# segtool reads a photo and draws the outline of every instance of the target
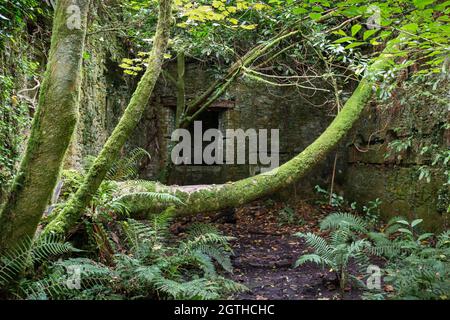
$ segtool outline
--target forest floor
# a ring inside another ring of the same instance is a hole
[[[332,212],[334,208],[324,205],[310,205],[306,203],[300,203],[287,209],[284,204],[261,201],[236,209],[234,217],[218,215],[200,216],[176,221],[174,225],[175,233],[183,232],[186,226],[193,222],[206,222],[213,223],[225,234],[236,238],[232,243],[234,254],[232,261],[234,268],[232,279],[247,286],[250,290],[232,297],[234,299],[265,300],[269,299],[284,300],[298,300],[303,299],[310,300],[361,299],[361,291],[354,288],[347,288],[342,298],[334,273],[315,264],[306,264],[294,269],[293,264],[303,254],[310,252],[302,239],[293,235],[298,232],[309,232],[320,233],[319,222],[327,215]]]

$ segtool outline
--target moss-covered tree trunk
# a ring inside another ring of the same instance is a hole
[[[58,0],[55,11],[51,43],[47,68],[40,91],[38,108],[34,117],[30,134],[25,153],[10,191],[9,196],[1,212],[0,221],[0,251],[7,249],[25,240],[33,237],[39,222],[51,196],[59,175],[65,154],[73,134],[77,119],[81,79],[82,57],[87,25],[87,14],[90,0]]]
[[[147,106],[156,82],[160,74],[163,65],[164,55],[167,47],[172,19],[171,14],[172,0],[159,0],[159,15],[155,38],[152,50],[148,62],[148,66],[118,124],[97,157],[86,176],[81,186],[68,202],[65,207],[61,212],[44,230],[44,234],[53,233],[65,234],[77,223],[83,211],[90,201],[104,179],[113,162],[119,157],[121,148],[123,147],[126,141],[138,124]]]
[[[178,206],[177,210],[181,214],[190,214],[218,210],[228,207],[238,206],[273,193],[305,176],[314,166],[322,161],[327,155],[349,131],[353,125],[360,117],[364,108],[371,97],[375,83],[373,75],[387,68],[393,61],[393,52],[396,48],[397,40],[391,42],[384,51],[372,64],[370,68],[370,76],[362,79],[359,85],[334,120],[319,138],[318,138],[301,153],[278,168],[270,172],[234,182],[221,185],[199,186],[188,186],[184,187],[176,186],[167,186],[157,183],[150,182],[146,183],[132,182],[120,184],[122,200],[132,212],[156,211],[161,209],[162,205],[146,199],[144,192],[148,191],[169,193],[177,196],[184,202],[185,206]]]

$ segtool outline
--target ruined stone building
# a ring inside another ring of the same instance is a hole
[[[432,229],[441,225],[446,218],[445,202],[448,197],[448,189],[444,191],[439,177],[428,183],[418,179],[417,168],[432,161],[425,156],[420,156],[420,148],[425,143],[449,144],[448,132],[442,128],[448,116],[448,108],[438,105],[430,105],[426,108],[412,107],[428,101],[410,101],[399,93],[392,106],[369,105],[365,115],[338,149],[310,174],[299,183],[280,193],[282,197],[305,199],[315,197],[314,188],[317,184],[329,190],[335,159],[336,163],[334,191],[349,200],[362,205],[378,198],[382,200],[381,211],[384,216],[402,215],[423,218]],[[279,156],[281,164],[287,161],[300,152],[318,137],[333,119],[335,110],[331,110],[327,94],[322,92],[313,94],[306,93],[290,88],[272,87],[240,79],[223,98],[211,106],[198,120],[202,121],[204,130],[214,128],[224,131],[228,129],[279,129]],[[105,56],[99,55],[86,66],[91,69],[85,77],[83,110],[74,155],[96,154],[126,106],[136,80],[122,75],[122,71]],[[168,158],[168,146],[174,126],[175,110],[175,91],[168,80],[161,77],[145,116],[127,146],[128,150],[137,147],[145,148],[152,156],[151,160],[144,160],[140,167],[142,179],[157,179]],[[256,165],[225,165],[185,165],[175,166],[173,176],[177,184],[217,184],[244,178],[258,173],[262,169]],[[187,98],[197,96],[214,77],[206,68],[189,62],[186,67],[186,86]],[[410,147],[400,153],[389,155],[388,145],[392,140],[404,138],[410,140]]]

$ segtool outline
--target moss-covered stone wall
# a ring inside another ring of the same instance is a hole
[[[423,218],[426,229],[435,231],[448,227],[450,194],[445,171],[449,169],[449,163],[445,164],[444,159],[435,160],[439,153],[445,152],[450,146],[448,125],[450,106],[450,89],[448,81],[442,81],[439,86],[433,86],[434,80],[430,83],[407,84],[405,88],[399,88],[386,103],[369,105],[364,116],[355,127],[347,142],[346,159],[347,164],[341,179],[345,196],[351,200],[363,204],[378,198],[382,201],[381,212],[385,219],[399,215],[412,219]]]

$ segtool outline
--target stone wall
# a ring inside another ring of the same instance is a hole
[[[136,84],[136,79],[123,76],[123,69],[118,68],[122,58],[128,56],[128,49],[116,32],[96,32],[101,28],[110,24],[108,13],[97,3],[93,3],[91,7],[90,18],[100,24],[91,26],[87,33],[83,63],[83,76],[78,126],[66,160],[66,166],[79,169],[83,167],[85,160],[97,155],[115,126],[123,111],[126,107]],[[113,0],[109,10],[118,10],[119,5]]]
[[[423,151],[425,146],[433,146],[437,149],[444,150],[450,147],[448,124],[450,107],[450,88],[447,81],[443,81],[436,87],[426,83],[406,85],[407,87],[396,91],[387,104],[369,105],[364,116],[355,127],[347,142],[346,167],[342,179],[344,193],[347,198],[364,204],[377,198],[382,199],[381,212],[385,218],[401,215],[411,219],[423,218],[426,229],[438,230],[448,226],[449,186],[444,184],[447,179],[445,172],[449,167],[433,165],[437,153]],[[420,168],[430,171],[429,179],[424,178],[420,179]],[[393,141],[403,144],[402,150],[395,151]]]

